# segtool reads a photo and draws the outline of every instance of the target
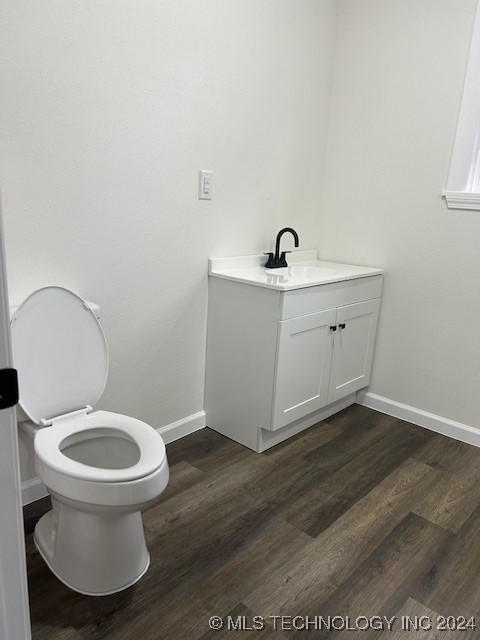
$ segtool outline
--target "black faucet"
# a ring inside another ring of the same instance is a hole
[[[283,234],[288,232],[292,234],[294,238],[296,249],[299,245],[299,240],[297,232],[292,228],[287,227],[280,230],[277,235],[276,242],[275,255],[271,252],[263,254],[268,256],[268,260],[266,264],[265,263],[265,268],[272,269],[284,267],[287,267],[288,265],[285,257],[287,253],[290,253],[290,251],[284,251],[280,253],[280,244],[281,238]]]

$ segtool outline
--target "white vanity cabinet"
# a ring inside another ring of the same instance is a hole
[[[271,430],[279,429],[368,385],[373,354],[373,348],[379,308],[379,298],[278,322],[278,347],[275,368],[275,379]]]
[[[353,403],[358,390],[368,385],[370,375],[383,279],[381,269],[371,275],[284,290],[271,286],[267,287],[211,274],[209,281],[209,303],[207,341],[206,393],[206,422],[209,427],[259,452],[278,443]]]

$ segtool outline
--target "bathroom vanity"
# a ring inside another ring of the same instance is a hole
[[[249,256],[233,258],[212,258],[209,263],[209,298],[206,377],[206,418],[209,427],[260,453],[355,402],[356,392],[369,383],[384,271],[380,269],[317,261],[317,251],[298,251],[290,254],[288,267],[270,270],[264,268],[265,256]]]

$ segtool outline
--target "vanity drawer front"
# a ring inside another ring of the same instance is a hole
[[[314,313],[346,305],[373,299],[380,298],[383,284],[383,275],[368,277],[287,291],[282,293],[281,318],[283,320]]]

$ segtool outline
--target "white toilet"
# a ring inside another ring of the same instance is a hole
[[[169,481],[169,469],[164,442],[154,428],[139,420],[112,412],[96,411],[92,408],[102,395],[108,375],[108,349],[103,331],[97,318],[88,304],[73,292],[61,287],[46,287],[34,292],[20,305],[12,319],[12,340],[14,364],[18,372],[21,408],[36,425],[26,424],[27,431],[34,435],[35,465],[38,473],[52,497],[52,510],[43,516],[37,524],[34,536],[36,547],[53,573],[71,589],[87,595],[107,595],[123,590],[135,583],[148,570],[149,560],[140,513],[162,493]]]

